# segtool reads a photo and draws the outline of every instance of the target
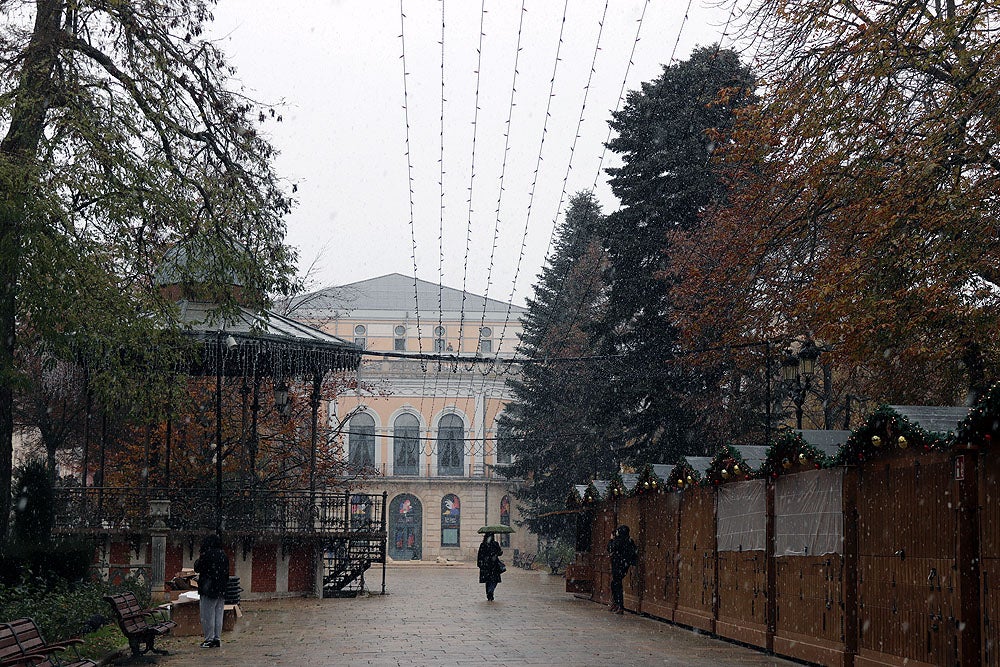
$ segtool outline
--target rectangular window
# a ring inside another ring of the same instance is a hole
[[[442,531],[442,547],[456,546],[455,547],[459,546],[459,530],[456,528],[444,528]]]
[[[406,338],[394,338],[394,351],[406,351]]]
[[[366,349],[366,338],[362,337],[354,337],[354,344],[362,349]]]
[[[483,354],[491,354],[493,351],[492,339],[480,339],[479,344],[479,352]]]

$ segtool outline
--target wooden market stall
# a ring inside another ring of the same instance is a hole
[[[664,620],[673,621],[677,603],[678,533],[678,523],[680,503],[680,495],[676,493],[666,493],[666,486],[670,479],[673,466],[651,465],[640,476],[639,486],[642,490],[639,500],[643,530],[637,544],[639,549],[643,583],[640,612]]]
[[[678,520],[678,548],[677,552],[678,574],[677,605],[674,616],[675,622],[710,632],[715,632],[716,568],[715,529],[715,489],[697,485],[701,473],[707,472],[712,459],[705,457],[688,457],[686,461],[696,474],[685,477],[681,495]]]
[[[845,485],[855,477],[842,466],[823,469],[820,461],[831,461],[850,435],[849,431],[799,431],[786,437],[774,445],[765,469],[773,481],[775,600],[773,650],[779,654],[822,665],[835,666],[848,665],[853,655],[853,623],[849,632],[846,610],[846,593],[854,580],[845,567],[845,551],[851,540],[845,540],[844,510],[853,500],[853,496],[845,491]]]

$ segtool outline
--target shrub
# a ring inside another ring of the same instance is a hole
[[[15,542],[23,544],[36,544],[48,542],[54,522],[53,504],[54,496],[45,461],[41,459],[35,458],[28,461],[16,471],[17,480],[15,485],[16,495],[14,505],[13,536]]]
[[[71,582],[39,578],[25,577],[13,585],[0,585],[0,621],[6,621],[21,617],[30,617],[35,619],[47,641],[56,641],[85,634],[93,629],[93,621],[98,615],[110,621],[111,615],[110,607],[103,597],[111,592],[107,582]],[[131,577],[123,587],[136,593],[144,607],[149,605],[149,592],[141,581]]]
[[[0,557],[0,584],[10,586],[18,583],[25,578],[41,577],[51,581],[59,580],[81,582],[88,578],[93,560],[93,545],[87,541],[67,539],[44,543],[13,542]]]

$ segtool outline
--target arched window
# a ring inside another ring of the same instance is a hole
[[[406,338],[407,330],[405,325],[398,325],[394,327],[394,351],[406,351]]]
[[[506,526],[511,526],[511,511],[510,513],[511,504],[509,495],[504,495],[500,501],[500,509],[499,516],[500,524]],[[502,547],[510,547],[510,536],[507,532],[500,535],[500,543]]]
[[[492,337],[493,333],[491,327],[481,327],[479,331],[480,336],[479,343],[479,352],[485,354],[491,354],[493,351],[493,342]]]
[[[505,426],[497,426],[496,433],[496,463],[499,465],[508,465],[512,463],[512,455],[510,439],[510,428]]]
[[[419,419],[411,413],[405,413],[398,416],[395,420],[393,426],[394,456],[394,475],[419,475],[420,436],[419,429]]]
[[[371,467],[375,465],[375,421],[371,415],[361,413],[352,417],[349,423],[349,465],[356,470],[366,467]]]
[[[463,421],[458,415],[450,414],[443,416],[438,425],[437,447],[438,451],[438,475],[464,475],[464,437],[465,433]]]
[[[420,560],[422,551],[421,535],[422,521],[420,500],[413,495],[404,493],[397,496],[391,501],[389,509],[389,524],[390,538],[388,548],[390,557],[396,560]]]
[[[367,329],[365,325],[359,325],[354,326],[354,344],[363,349],[366,349],[366,345]]]
[[[441,542],[441,547],[456,547],[460,546],[460,529],[461,507],[459,498],[453,494],[449,494],[442,497]]]
[[[442,326],[436,326],[434,329],[434,351],[438,353],[446,351],[446,329]]]

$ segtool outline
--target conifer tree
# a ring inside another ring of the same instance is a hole
[[[673,462],[677,456],[706,449],[717,434],[699,431],[699,414],[688,406],[697,395],[719,394],[718,374],[707,374],[683,353],[672,294],[670,234],[697,226],[703,211],[726,200],[726,188],[712,160],[713,153],[734,123],[735,111],[753,101],[751,72],[732,50],[705,47],[694,50],[689,60],[664,67],[661,76],[629,94],[626,106],[614,115],[610,125],[619,134],[607,144],[623,161],[622,166],[608,169],[612,189],[623,205],[607,217],[602,234],[607,248],[607,303],[600,329],[602,352],[618,360],[607,380],[614,400],[604,403],[605,418],[624,422],[622,437],[632,460]]]
[[[586,358],[594,353],[589,331],[604,305],[604,288],[600,274],[605,259],[599,239],[594,235],[604,219],[593,193],[581,192],[572,197],[566,216],[558,231],[550,265],[543,268],[522,320],[523,330],[519,353],[533,362],[525,364],[521,376],[507,382],[514,395],[500,421],[502,451],[513,455],[513,462],[502,469],[506,475],[527,480],[517,493],[523,514],[533,530],[544,529],[535,518],[540,514],[563,508],[570,485],[609,475],[616,468],[608,434],[614,431],[614,425],[593,422],[597,403],[606,399],[603,395],[605,369],[601,363]]]

